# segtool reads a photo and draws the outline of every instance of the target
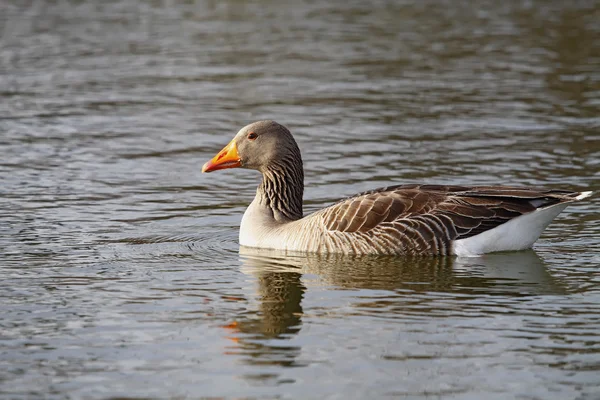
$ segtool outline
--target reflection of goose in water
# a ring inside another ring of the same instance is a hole
[[[232,330],[230,337],[236,341],[235,349],[228,352],[247,356],[244,361],[253,364],[273,364],[289,366],[297,365],[296,358],[300,352],[300,347],[285,345],[285,341],[300,332],[303,312],[301,302],[307,289],[301,279],[303,274],[316,275],[317,280],[306,281],[306,286],[319,285],[318,281],[346,289],[367,289],[395,291],[390,294],[389,301],[402,303],[400,296],[404,299],[419,295],[420,313],[440,312],[435,305],[427,305],[440,297],[434,293],[446,292],[453,294],[474,296],[495,295],[514,297],[545,294],[564,294],[567,290],[549,274],[539,256],[533,251],[514,253],[501,253],[466,259],[445,257],[439,258],[424,257],[408,258],[373,256],[323,256],[241,247],[240,252],[243,272],[257,278],[260,305],[254,310],[247,310],[226,327]],[[432,295],[423,296],[424,292]]]
[[[479,257],[459,258],[443,257],[439,258],[421,257],[355,256],[315,255],[240,247],[244,271],[256,274],[265,271],[289,271],[314,274],[326,283],[346,288],[358,288],[373,289],[473,293],[501,293],[517,295],[548,294],[563,294],[566,289],[550,275],[539,256],[533,251],[489,254]]]
[[[301,281],[301,275],[299,271],[295,272],[289,271],[270,271],[266,270],[255,274],[258,281],[259,300],[260,302],[259,309],[257,314],[259,318],[246,324],[247,331],[258,334],[264,338],[280,338],[297,333],[300,329],[302,311],[301,302],[305,289]]]
[[[295,360],[300,351],[299,347],[286,345],[280,342],[273,345],[264,342],[274,339],[285,340],[296,334],[300,331],[302,310],[301,302],[306,288],[302,285],[300,269],[291,268],[264,260],[257,268],[252,270],[252,275],[256,277],[258,285],[258,299],[260,303],[257,310],[249,310],[240,315],[230,324],[225,327],[231,330],[230,338],[236,342],[235,351],[229,350],[230,353],[246,355],[245,361],[251,364],[292,366],[296,365]]]

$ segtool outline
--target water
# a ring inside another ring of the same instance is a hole
[[[61,1],[0,3],[0,397],[73,399],[226,397],[231,398],[600,399],[600,257],[598,196],[569,207],[545,233],[533,250],[468,259],[415,259],[364,257],[283,256],[266,252],[240,252],[237,242],[239,221],[257,186],[258,174],[241,169],[200,174],[201,166],[228,142],[241,126],[261,118],[273,118],[292,129],[304,154],[307,213],[355,192],[396,183],[495,184],[534,185],[583,190],[600,189],[600,5],[593,1],[463,2],[426,1],[380,2],[162,1]]]

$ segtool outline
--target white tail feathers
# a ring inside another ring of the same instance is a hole
[[[575,199],[580,200],[589,197],[594,192],[590,191],[584,191],[586,192],[581,192],[577,197],[576,195]]]

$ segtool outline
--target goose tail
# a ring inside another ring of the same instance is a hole
[[[581,200],[591,196],[593,193],[593,191],[583,191],[585,192],[581,192],[579,195],[575,196],[576,201],[577,200]]]

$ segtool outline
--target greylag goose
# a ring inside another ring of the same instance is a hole
[[[592,192],[498,186],[453,186],[411,184],[385,187],[355,195],[307,216],[303,216],[304,173],[299,147],[287,128],[273,121],[267,120],[252,123],[242,128],[226,147],[203,166],[202,173],[237,167],[257,170],[263,174],[254,199],[245,212],[241,222],[239,237],[240,245],[259,248],[322,253],[435,255],[469,256],[498,251],[520,250],[530,248],[553,219],[570,203],[588,197]]]

